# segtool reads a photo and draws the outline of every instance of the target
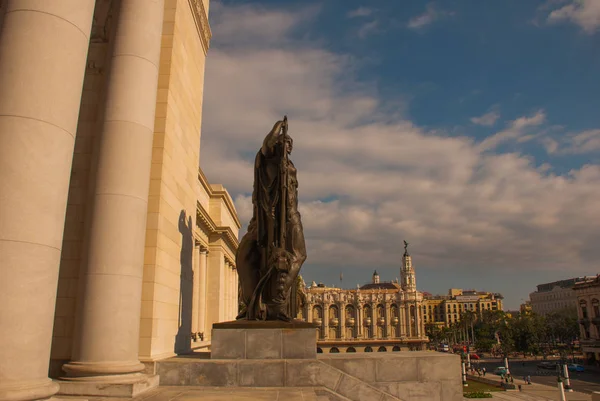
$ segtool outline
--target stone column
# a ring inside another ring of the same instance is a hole
[[[140,312],[147,206],[151,162],[160,47],[164,4],[164,0],[121,0],[116,18],[116,29],[107,89],[103,129],[99,140],[97,172],[89,231],[89,247],[80,278],[81,286],[71,362],[62,366],[71,380],[105,381],[111,383],[131,383],[142,379],[144,366],[138,359]],[[183,246],[190,247],[189,254],[193,252],[191,217],[183,216],[179,227],[186,230]]]
[[[384,304],[385,310],[385,331],[384,335],[385,339],[390,337],[391,327],[391,305],[388,301]]]
[[[57,392],[59,386],[48,378],[55,303],[71,166],[95,0],[63,0],[65,1],[4,2],[5,13],[0,36],[0,298],[0,399],[17,401],[48,398]]]
[[[325,303],[324,305],[323,316],[324,338],[324,339],[328,339],[329,337],[329,309],[330,305],[329,303]]]
[[[225,258],[225,285],[224,289],[225,305],[225,322],[230,320],[231,309],[230,300],[231,296],[230,292],[231,288],[231,269],[229,261]]]
[[[404,337],[406,332],[405,325],[405,310],[404,301],[401,300],[400,303],[398,311],[399,317],[399,335],[400,337]]]
[[[198,321],[198,333],[205,333],[207,298],[207,249],[202,247],[201,247],[199,251],[199,287],[198,304],[199,304],[197,317]]]
[[[239,279],[238,275],[237,268],[234,267],[233,273],[234,283],[234,301],[233,299],[234,314],[233,318],[234,320],[237,316],[239,312]]]
[[[199,306],[200,308],[199,297],[199,292],[200,276],[199,272],[200,258],[200,246],[197,242],[194,247],[192,260],[193,262],[193,281],[192,320],[192,325],[191,329],[192,333],[196,334],[199,332],[198,328]]]
[[[346,323],[345,308],[345,304],[341,302],[338,305],[340,312],[339,324],[340,332],[340,338],[342,339],[346,338]]]
[[[407,334],[408,337],[412,337],[412,325],[410,309],[410,304],[408,304],[406,308],[406,312],[407,320],[406,324]]]
[[[420,321],[421,323],[422,312],[417,302],[415,301],[415,328],[415,333],[418,338],[421,334]]]
[[[358,338],[362,338],[363,329],[362,324],[363,326],[362,311],[362,307],[359,303],[356,308],[356,327],[355,331]]]
[[[235,301],[234,303],[235,297],[235,271],[233,263],[230,263],[230,316],[230,320],[234,320],[235,316],[234,317],[235,311]]]

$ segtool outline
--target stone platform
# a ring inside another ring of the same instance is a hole
[[[285,322],[279,321],[248,321],[241,320],[237,321],[214,324],[212,331],[211,359],[316,359],[316,326],[312,323],[300,321]]]
[[[156,362],[155,373],[160,376],[160,386],[193,386],[206,388],[243,389],[269,388],[278,389],[305,388],[330,401],[463,401],[463,393],[460,360],[460,356],[430,351],[328,354],[316,354],[317,331],[314,325],[304,322],[259,322],[237,321],[215,324],[212,333],[212,347],[210,359],[202,358],[200,354],[181,356]]]
[[[189,357],[177,357],[157,362],[157,372],[160,377],[160,386],[190,386],[236,388],[277,388],[300,387],[322,389],[331,400],[375,401],[463,401],[460,368],[460,358],[456,355],[452,355],[430,351],[348,354],[319,354],[316,359],[228,360],[204,359]]]

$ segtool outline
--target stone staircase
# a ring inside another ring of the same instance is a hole
[[[320,360],[289,360],[204,360],[181,357],[176,357],[156,363],[156,372],[160,377],[160,386],[184,386],[217,387],[225,388],[236,387],[259,388],[313,387],[317,400],[342,401],[409,401],[389,393],[385,389],[374,386],[354,376]]]

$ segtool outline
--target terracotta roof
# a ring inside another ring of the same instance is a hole
[[[384,289],[398,289],[402,288],[396,283],[388,282],[384,282],[382,283],[378,283],[376,284],[372,283],[366,284],[360,287],[360,290]]]

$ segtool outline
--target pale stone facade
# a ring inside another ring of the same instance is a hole
[[[481,317],[484,311],[503,311],[503,297],[501,294],[482,291],[457,289],[450,289],[447,295],[437,295],[425,294],[423,305],[423,311],[424,321],[428,330],[448,327],[454,323],[459,322],[463,313],[468,312],[472,312]]]
[[[600,362],[600,275],[593,278],[589,278],[574,285],[572,290],[576,297],[578,318],[580,330],[580,341],[581,347],[587,362],[597,364]]]
[[[233,319],[237,312],[237,275],[234,263],[240,225],[230,196],[221,185],[210,185],[199,168],[200,139],[205,60],[211,37],[207,16],[209,0],[61,0],[30,2],[0,0],[0,297],[0,400],[29,400],[47,398],[58,392],[67,393],[102,395],[88,392],[87,382],[117,383],[130,396],[157,383],[144,364],[209,344],[211,323]]]
[[[544,315],[570,309],[574,311],[577,307],[577,298],[573,290],[575,284],[586,281],[586,277],[579,277],[537,285],[537,291],[530,293],[530,303],[532,311],[537,314]]]
[[[309,322],[316,322],[318,326],[317,341],[319,352],[385,352],[407,350],[421,350],[428,341],[425,333],[422,313],[423,295],[416,288],[415,274],[410,255],[405,255],[402,260],[401,277],[402,285],[397,282],[381,282],[377,271],[373,273],[372,283],[350,290],[323,286],[313,283],[306,291],[306,302],[300,313],[301,318]]]

